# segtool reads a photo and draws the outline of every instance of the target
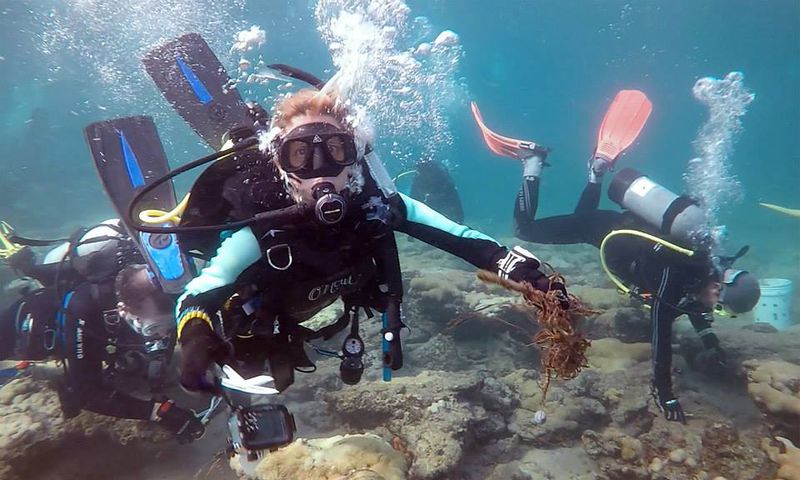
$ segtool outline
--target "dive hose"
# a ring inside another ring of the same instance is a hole
[[[636,295],[630,287],[626,285],[615,275],[611,271],[607,265],[605,251],[607,243],[611,238],[618,236],[626,235],[639,237],[661,245],[676,252],[690,257],[694,255],[694,251],[680,246],[653,235],[633,229],[625,229],[621,230],[613,230],[602,240],[599,251],[600,255],[601,266],[609,278],[615,285],[622,294],[631,296]]]

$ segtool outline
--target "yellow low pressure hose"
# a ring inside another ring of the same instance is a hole
[[[684,248],[656,236],[636,230],[627,229],[615,230],[609,233],[602,241],[600,247],[600,257],[602,268],[611,280],[623,294],[627,295],[631,294],[632,289],[626,285],[617,277],[611,272],[607,265],[605,254],[605,248],[608,241],[615,236],[627,235],[640,237],[660,245],[687,256],[693,256],[695,252],[689,249]]]
[[[177,225],[181,222],[181,217],[187,205],[191,195],[188,192],[183,199],[171,210],[167,212],[156,209],[147,209],[139,212],[139,220],[146,224],[157,224],[172,223],[173,225]]]
[[[187,206],[190,198],[190,193],[187,193],[181,201],[171,211],[165,211],[157,209],[148,209],[144,210],[139,213],[139,220],[145,224],[161,224],[170,223],[173,225],[180,225],[181,217]],[[220,151],[233,147],[233,141],[227,140],[220,149]],[[232,153],[216,160],[218,162],[233,155]]]

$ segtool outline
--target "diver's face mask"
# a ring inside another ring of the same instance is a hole
[[[297,202],[313,205],[316,218],[322,223],[328,225],[338,223],[345,215],[349,196],[359,192],[363,180],[358,162],[359,156],[353,134],[335,125],[325,122],[316,122],[298,126],[285,135],[278,143],[275,154],[278,166],[284,175],[290,191]]]
[[[169,340],[174,333],[175,325],[173,310],[174,306],[172,300],[162,291],[145,265],[126,266],[118,275],[116,280],[117,308],[118,315],[139,335],[146,341]]]
[[[283,171],[294,174],[299,178],[307,179],[319,177],[332,177],[338,175],[344,167],[352,165],[357,161],[357,151],[353,135],[329,123],[321,122],[315,122],[297,127],[288,133],[280,143],[278,154],[278,162]]]
[[[718,313],[725,313],[733,315],[749,312],[754,308],[760,297],[760,287],[758,281],[755,276],[746,271],[729,268],[723,271],[722,276],[722,286],[719,303],[716,309]]]

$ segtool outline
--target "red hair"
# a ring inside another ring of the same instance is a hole
[[[291,123],[294,118],[306,115],[328,115],[334,118],[343,125],[347,124],[346,118],[347,113],[339,98],[335,93],[329,92],[322,92],[311,89],[302,89],[282,101],[276,108],[276,114],[273,120],[273,126],[283,130]]]

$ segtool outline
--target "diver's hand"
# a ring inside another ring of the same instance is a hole
[[[664,416],[669,421],[674,421],[686,424],[686,416],[678,400],[671,391],[663,391],[653,390],[652,394],[656,402],[656,404]]]
[[[541,263],[532,253],[521,247],[517,246],[508,251],[506,255],[497,261],[498,269],[498,274],[501,278],[505,278],[518,282],[526,282],[532,285],[535,289],[546,293],[552,290],[557,290],[563,307],[568,308],[569,306],[568,293],[564,284],[560,282],[552,282],[544,273],[539,270]]]
[[[174,401],[167,400],[157,405],[155,409],[155,416],[154,420],[168,430],[175,434],[179,443],[184,444],[190,443],[200,438],[205,433],[205,427],[193,412],[176,406]]]
[[[227,348],[224,342],[202,321],[195,321],[185,326],[180,337],[181,350],[180,381],[182,387],[191,392],[204,392],[215,393],[217,388],[215,382],[207,371],[214,361],[224,358]]]
[[[502,278],[511,280],[517,282],[529,282],[535,289],[547,292],[550,286],[550,282],[546,275],[539,270],[541,263],[537,257],[527,250],[519,246],[515,246],[496,262],[497,268],[497,274]]]

